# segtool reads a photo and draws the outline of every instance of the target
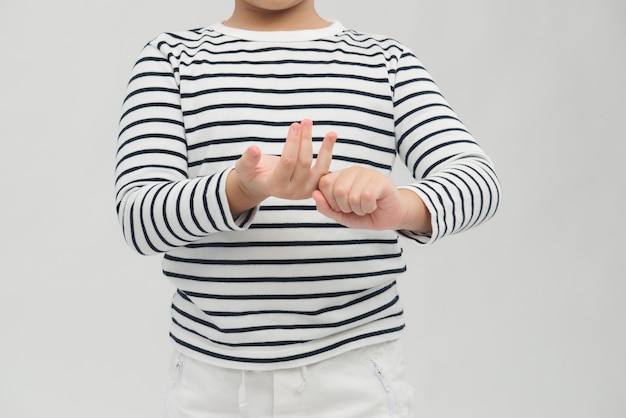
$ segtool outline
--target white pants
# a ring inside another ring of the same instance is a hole
[[[212,366],[174,352],[170,369],[170,379],[165,418],[243,418],[358,418],[411,417],[410,413],[414,390],[405,378],[405,366],[399,342],[393,341],[358,349],[306,367],[259,372],[228,369]]]

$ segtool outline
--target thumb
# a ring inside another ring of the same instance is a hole
[[[316,208],[318,212],[327,217],[338,222],[342,219],[342,214],[335,211],[331,208],[328,202],[323,194],[320,190],[316,190],[312,192],[312,197],[316,204]]]
[[[240,158],[236,163],[235,168],[239,177],[248,178],[251,174],[254,169],[258,164],[261,158],[261,153],[260,149],[256,146],[253,145],[246,149]]]

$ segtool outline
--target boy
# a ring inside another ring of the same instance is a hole
[[[499,199],[499,185],[492,164],[445,101],[430,76],[410,50],[392,39],[356,32],[318,16],[312,0],[235,0],[234,12],[227,21],[198,30],[162,34],[145,47],[134,68],[122,112],[116,168],[116,206],[126,241],[141,254],[164,253],[163,272],[178,289],[173,297],[171,336],[174,346],[166,417],[404,417],[410,414],[412,390],[406,380],[398,340],[405,323],[395,281],[406,270],[397,233],[424,244],[477,225],[495,214]],[[388,177],[397,154],[416,177],[415,183],[398,188]]]

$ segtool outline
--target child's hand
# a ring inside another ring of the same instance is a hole
[[[295,200],[309,198],[317,186],[319,179],[328,172],[332,158],[332,152],[337,136],[334,132],[327,133],[320,148],[315,164],[313,166],[312,127],[311,120],[306,119],[299,123],[295,123],[290,126],[281,157],[262,154],[259,148],[255,146],[249,147],[237,162],[235,168],[229,175],[227,187],[232,214],[239,213],[257,204],[269,196]]]
[[[314,191],[312,195],[316,202],[318,211],[324,215],[346,226],[356,228],[382,230],[399,230],[404,229],[416,232],[430,232],[430,213],[419,196],[410,190],[398,189],[390,178],[372,169],[359,166],[354,166],[343,170],[327,174],[319,180],[319,190]]]

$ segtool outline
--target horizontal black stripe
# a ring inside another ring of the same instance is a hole
[[[229,347],[275,347],[298,344],[303,344],[308,342],[311,340],[286,340],[268,341],[260,342],[234,343],[229,343],[212,339],[209,338],[192,329],[181,324],[176,318],[172,318],[172,322],[178,327],[184,330],[211,342],[211,343]]]
[[[236,155],[230,155],[217,157],[213,158],[208,157],[200,160],[196,160],[188,159],[188,167],[193,168],[205,164],[209,164],[227,162],[235,162],[242,156],[238,154]]]
[[[405,86],[416,83],[420,83],[425,82],[434,84],[434,82],[432,79],[424,77],[420,77],[422,78],[413,78],[395,83],[394,88],[394,89],[398,89]]]
[[[393,115],[373,109],[358,106],[343,104],[310,104],[306,103],[290,105],[252,104],[254,103],[219,103],[195,109],[188,109],[183,112],[183,116],[190,116],[217,109],[242,109],[240,110],[251,109],[270,110],[279,111],[290,110],[321,109],[328,110],[330,109],[355,111],[377,116],[388,119],[392,119]]]
[[[200,150],[206,147],[216,145],[221,145],[226,144],[230,145],[238,143],[285,143],[285,137],[271,138],[265,138],[253,136],[248,137],[235,137],[215,138],[211,138],[205,141],[197,142],[199,143],[188,144],[187,150],[191,151]],[[319,138],[318,142],[322,140]]]
[[[234,126],[251,125],[277,127],[288,127],[295,121],[271,121],[248,119],[250,120],[222,120],[209,122],[186,128],[186,133],[192,133],[202,129],[214,128],[215,127]],[[321,120],[317,120],[316,125],[326,125],[338,127],[346,127],[364,130],[391,137],[394,137],[394,132],[359,123],[342,121],[337,120],[333,121]]]
[[[425,135],[420,137],[418,140],[412,142],[410,149],[413,150],[415,149],[423,143],[432,138],[446,133],[457,132],[464,134],[469,136],[469,134],[464,128],[458,127],[450,127],[452,128],[441,129],[436,131],[432,131]],[[402,136],[398,142],[398,147],[400,147],[402,141],[406,139],[410,133],[409,131]],[[408,167],[408,158],[410,157],[410,153],[407,153],[404,162]]]
[[[335,144],[340,144],[353,145],[384,153],[389,154],[395,154],[396,150],[395,149],[363,141],[344,138],[338,138]],[[328,124],[333,123],[329,121]]]
[[[131,77],[129,83],[133,82],[137,79],[145,77],[155,77],[174,78],[173,74],[170,72],[140,72],[142,73],[138,73]]]
[[[281,205],[271,205],[261,204],[258,211],[288,211],[292,210],[299,211],[315,211],[316,209],[315,205],[293,205],[289,204]]]
[[[121,152],[123,148],[132,143],[136,141],[144,140],[159,139],[175,141],[180,143],[185,144],[185,139],[179,136],[173,135],[154,132],[155,133],[147,133],[139,135],[126,139],[118,145],[117,156],[123,155]]]
[[[338,161],[342,161],[350,163],[355,164],[377,168],[384,170],[391,170],[392,164],[379,163],[377,162],[365,159],[345,156],[341,155],[333,155],[333,160]]]
[[[161,108],[171,108],[177,110],[181,110],[180,104],[176,103],[162,102],[149,102],[147,103],[143,103],[135,106],[125,111],[122,115],[120,121],[122,120],[130,114],[134,113],[135,111],[148,109]]]
[[[223,334],[253,333],[263,331],[290,330],[305,330],[318,329],[337,328],[344,327],[353,323],[362,321],[367,318],[374,316],[392,307],[399,301],[399,297],[395,296],[392,300],[376,308],[353,317],[347,318],[343,320],[334,322],[287,324],[273,324],[258,326],[252,326],[237,328],[223,328],[211,322],[201,318],[196,317],[179,308],[174,304],[172,304],[172,309],[182,316],[192,321],[201,325],[215,330]]]
[[[134,67],[135,68],[139,65],[137,64],[146,63],[150,63],[154,62],[161,63],[165,63],[169,64],[169,62],[165,57],[161,56],[148,56],[146,57],[142,57],[136,61],[136,63]]]
[[[320,94],[337,93],[351,95],[364,96],[382,100],[389,100],[390,96],[377,94],[362,90],[358,90],[332,87],[318,88],[283,89],[271,89],[243,87],[219,87],[221,88],[216,88],[185,92],[181,93],[182,99],[196,97],[209,94],[222,93],[252,93],[275,94],[281,95],[286,94]]]
[[[137,187],[146,186],[150,186],[156,183],[165,182],[171,182],[171,180],[163,177],[150,177],[148,178],[142,178],[119,184],[116,184],[116,189],[117,189],[115,197],[117,201],[121,193],[126,193],[131,189]],[[118,204],[118,213],[120,208]]]
[[[275,314],[284,315],[311,316],[317,316],[322,314],[347,308],[354,305],[358,304],[376,297],[384,293],[396,285],[395,280],[388,285],[374,292],[372,292],[343,304],[330,306],[315,310],[283,310],[279,309],[233,312],[211,311],[203,311],[206,315],[222,317],[234,317],[256,315],[271,315]],[[189,301],[191,301],[183,291],[177,290],[179,295]]]
[[[122,163],[128,159],[138,156],[143,156],[152,154],[153,155],[167,155],[175,157],[184,160],[186,159],[186,156],[178,152],[173,151],[165,149],[144,149],[126,154],[121,158],[119,158],[116,164],[116,169]]]
[[[234,60],[225,60],[223,61],[203,59],[204,60],[194,60],[181,63],[182,66],[192,66],[206,64],[213,66],[221,65],[226,66],[253,65],[258,67],[266,65],[275,68],[281,65],[294,64],[309,67],[318,65],[327,66],[335,64],[343,66],[354,66],[374,69],[379,68],[386,69],[385,63],[372,63],[355,61],[341,60],[336,59],[324,60],[283,59],[273,60],[242,60],[238,59]]]
[[[274,229],[297,228],[313,228],[317,229],[326,228],[347,228],[341,224],[333,223],[315,223],[295,222],[293,223],[254,223],[250,225],[249,229]]]
[[[314,240],[292,241],[255,241],[233,242],[224,242],[192,243],[186,246],[189,248],[236,248],[259,247],[296,247],[301,246],[305,247],[324,246],[368,245],[375,244],[389,244],[394,245],[398,243],[398,239],[354,239],[352,240]]]
[[[162,87],[147,87],[145,88],[141,88],[134,90],[130,91],[125,98],[124,103],[136,95],[148,93],[166,93],[174,95],[178,95],[180,90]]]
[[[447,155],[438,160],[434,162],[428,167],[424,170],[423,177],[426,178],[431,174],[431,172],[435,170],[444,163],[448,161],[454,160],[458,157],[458,153],[453,155]],[[414,170],[418,169],[417,168],[414,164]]]
[[[417,70],[425,70],[425,68],[423,66],[419,65],[407,65],[397,68],[396,73],[397,74],[404,71]],[[432,81],[429,79],[416,79],[417,81],[421,81],[425,80]]]
[[[449,106],[447,104],[439,103],[430,103],[425,105],[413,108],[412,108],[407,112],[401,116],[396,119],[395,124],[397,126],[401,124],[406,118],[412,115],[420,112],[427,109],[435,107],[443,107],[451,110]]]
[[[277,52],[282,54],[287,53],[296,53],[298,57],[310,53],[313,55],[327,55],[339,54],[358,57],[368,62],[371,58],[379,56],[384,59],[383,53],[375,47],[375,51],[371,53],[367,53],[360,51],[348,50],[340,48],[317,48],[276,46],[259,48],[256,44],[254,48],[224,49],[212,48],[211,53],[214,57],[225,56],[233,56],[233,61],[240,60],[242,56],[265,56]],[[177,55],[173,55],[177,61],[181,60],[183,53],[190,58],[194,58],[199,53],[203,51],[204,44],[200,44],[196,47],[189,47]],[[157,44],[159,49],[173,49],[182,44],[170,43],[164,40]],[[247,41],[243,41],[243,44],[251,44]],[[207,40],[208,44],[217,45],[219,44],[214,44]]]
[[[129,168],[125,170],[117,176],[115,182],[117,183],[123,177],[131,173],[142,170],[149,169],[158,169],[168,171],[174,171],[180,174],[185,178],[187,177],[187,172],[177,167],[171,166],[162,165],[154,164],[146,165],[136,166]]]
[[[397,275],[406,272],[406,265],[398,268],[376,271],[371,271],[359,273],[343,274],[334,274],[328,275],[318,274],[311,276],[291,276],[285,277],[260,275],[252,277],[233,277],[197,276],[169,271],[165,269],[163,271],[164,275],[174,278],[193,281],[224,283],[276,283],[299,282],[314,282],[318,281],[323,282],[337,280],[359,279],[371,277]],[[295,295],[263,295],[263,299],[267,296],[271,299],[300,299],[326,297],[318,294],[299,294]],[[229,295],[208,294],[188,291],[186,291],[187,294],[202,298],[230,298]],[[244,299],[255,299],[260,295],[248,295]],[[336,297],[334,294],[328,297]]]
[[[230,145],[238,143],[277,144],[275,143],[283,144],[285,141],[285,136],[273,138],[267,137],[263,138],[259,137],[240,137],[218,138],[213,138],[209,140],[193,144],[188,144],[188,151],[194,151],[199,150],[203,148],[215,145],[222,145],[226,144]],[[350,145],[362,147],[368,149],[386,153],[387,154],[396,154],[396,149],[372,143],[350,138],[344,136],[337,139],[336,145]],[[324,121],[330,130],[337,126],[340,122],[328,121]],[[313,143],[321,143],[323,139],[322,137],[312,137]],[[320,121],[316,121],[315,125],[323,126]],[[312,157],[317,158],[317,154],[314,153]],[[337,155],[336,153],[333,157]]]
[[[441,98],[441,93],[437,91],[433,91],[425,90],[427,91],[422,91],[414,92],[408,95],[402,97],[396,100],[395,99],[394,106],[396,108],[402,104],[406,101],[419,97],[426,95],[433,95],[440,96]]]
[[[412,169],[414,173],[417,169],[417,168],[429,155],[446,147],[451,147],[455,145],[464,144],[471,144],[475,145],[474,139],[462,139],[450,141],[439,143],[431,147],[427,150],[421,153],[414,163]],[[425,172],[425,176],[436,167],[436,166],[457,156],[458,155],[450,155],[450,154],[440,160],[434,165],[430,166]],[[410,157],[416,146],[414,145],[406,152]]]
[[[397,333],[404,329],[405,325],[402,325],[392,328],[374,332],[358,335],[354,337],[343,340],[323,348],[302,353],[274,358],[258,358],[227,355],[211,351],[195,346],[180,339],[175,336],[170,331],[170,337],[173,341],[182,346],[207,356],[229,361],[238,362],[264,364],[280,363],[298,360],[322,354],[336,349],[347,344],[366,339],[374,338],[383,335]]]
[[[207,73],[209,74],[193,75],[181,75],[181,81],[193,81],[210,78],[216,78],[220,79],[229,78],[242,78],[265,79],[291,79],[306,78],[307,80],[320,78],[323,79],[354,79],[364,81],[368,83],[379,83],[388,84],[388,78],[377,78],[354,74],[328,73],[313,74],[309,73],[297,73],[279,74],[275,73],[271,74],[247,73]]]
[[[393,258],[397,258],[401,256],[401,252],[389,254],[370,254],[365,256],[312,258],[290,259],[217,259],[199,259],[179,257],[169,254],[165,254],[165,259],[169,261],[180,263],[187,263],[209,265],[220,265],[224,266],[237,265],[285,265],[316,264],[341,263],[379,260],[383,260]]]
[[[147,118],[145,119],[138,120],[130,123],[123,127],[120,131],[120,136],[124,134],[125,131],[129,129],[143,124],[160,123],[169,124],[184,127],[184,123],[182,121],[173,119],[165,118]]]

